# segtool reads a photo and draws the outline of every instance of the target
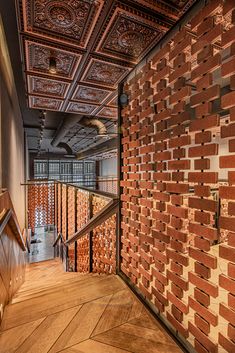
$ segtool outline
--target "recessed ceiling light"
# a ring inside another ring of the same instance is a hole
[[[54,57],[50,57],[49,60],[49,72],[52,74],[56,74],[57,70],[56,59]]]

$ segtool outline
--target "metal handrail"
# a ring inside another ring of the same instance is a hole
[[[2,234],[6,226],[9,224],[9,225],[15,234],[16,231],[17,235],[16,238],[23,251],[26,251],[26,247],[24,243],[23,236],[20,229],[19,225],[14,212],[12,209],[7,209],[9,210],[4,210],[4,212],[1,218],[0,223],[1,221],[0,228],[0,235]]]

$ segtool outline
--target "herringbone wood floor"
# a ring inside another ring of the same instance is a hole
[[[26,280],[14,298],[11,304],[7,306],[1,326],[0,339],[0,353],[16,353],[54,353],[58,352],[69,353],[126,353],[130,352],[137,353],[180,353],[181,351],[170,337],[165,333],[161,327],[149,314],[143,306],[126,286],[119,277],[115,276],[85,275],[63,272],[62,265],[55,260],[29,265],[26,275]]]

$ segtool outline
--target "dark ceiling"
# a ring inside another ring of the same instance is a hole
[[[49,0],[17,0],[16,10],[14,0],[0,1],[0,8],[4,23],[24,122],[28,137],[29,150],[37,151],[40,134],[40,110],[48,111],[46,118],[41,147],[42,150],[61,153],[60,149],[51,146],[51,141],[65,113],[78,114],[86,116],[94,116],[104,122],[112,138],[116,131],[115,122],[117,118],[117,88],[118,84],[189,8],[196,0]],[[68,132],[62,141],[69,144],[75,152],[81,151],[104,141],[104,137],[96,138],[96,130],[88,128],[82,128],[78,123]],[[55,57],[57,69],[53,75],[49,71],[49,57]],[[50,115],[50,110],[58,113]]]

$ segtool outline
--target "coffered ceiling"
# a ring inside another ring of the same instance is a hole
[[[41,134],[41,110],[47,111],[41,146],[41,150],[50,153],[64,153],[61,149],[52,147],[51,142],[58,127],[64,118],[64,114],[77,114],[87,116],[95,116],[104,123],[112,139],[116,130],[115,120],[117,119],[117,90],[118,84],[189,8],[197,0],[60,0],[9,0],[0,2],[0,10],[5,29],[24,124],[28,137],[28,145],[31,152],[37,152]],[[105,137],[97,137],[96,130],[88,128],[82,129],[77,123],[66,135],[63,141],[69,145],[74,152],[79,152],[105,141]],[[49,61],[50,57],[56,58],[56,74],[49,73]]]
[[[134,0],[119,1],[115,0],[19,0],[19,27],[26,82],[27,101],[29,108],[96,116],[100,118],[117,119],[117,85],[128,73],[159,40],[166,32],[192,4],[195,0]],[[52,74],[49,71],[49,61],[50,57],[56,58],[56,73]]]

